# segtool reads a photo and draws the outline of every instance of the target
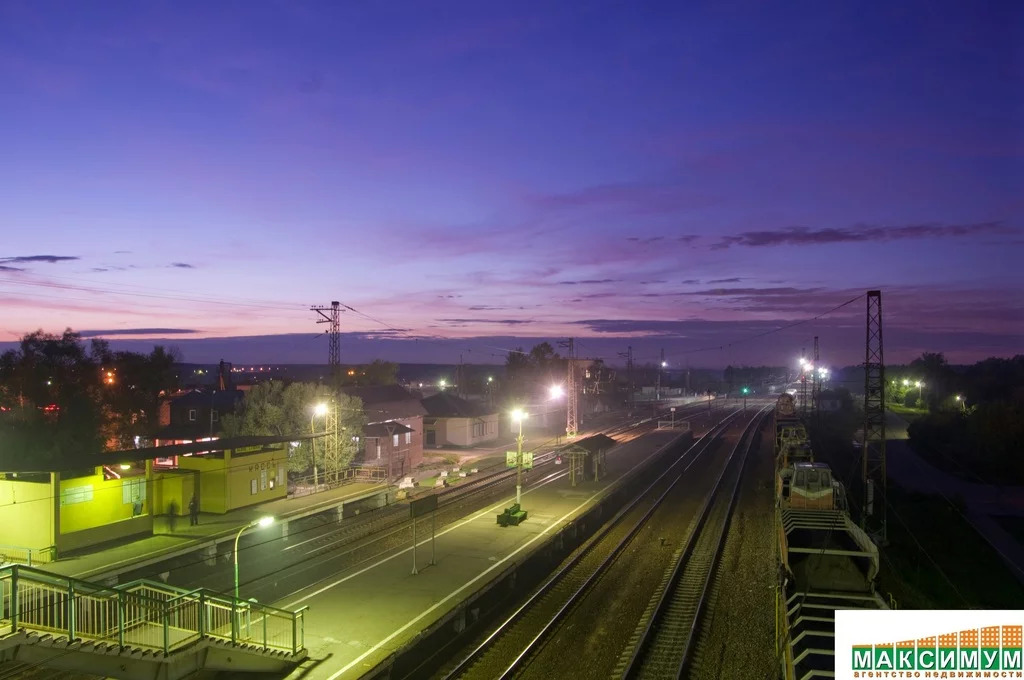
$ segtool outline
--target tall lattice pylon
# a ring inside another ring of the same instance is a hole
[[[881,292],[877,290],[867,292],[864,417],[862,452],[863,507],[861,521],[864,529],[879,545],[887,542],[887,492],[885,406],[885,384],[883,346]]]
[[[336,379],[340,373],[340,301],[332,301],[331,307],[311,307],[311,311],[317,312],[322,318],[317,320],[317,324],[330,323],[330,329],[328,333],[329,339],[329,366],[332,377]]]
[[[818,336],[814,336],[813,353],[812,386],[812,405],[815,418],[820,418],[820,403],[821,381],[821,367],[819,361],[819,340]]]
[[[567,396],[567,420],[566,433],[569,438],[575,437],[578,433],[578,394],[577,373],[578,367],[575,352],[575,340],[571,338],[559,344],[568,348],[567,367],[567,384],[566,388]]]
[[[335,483],[339,482],[340,473],[342,465],[341,458],[338,405],[335,400],[330,399],[324,421],[325,427],[325,435],[322,440],[323,444],[324,476],[326,481]]]

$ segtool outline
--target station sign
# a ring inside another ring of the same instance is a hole
[[[506,468],[517,468],[517,451],[506,451]],[[532,469],[533,465],[533,452],[522,452],[522,463],[523,469]]]
[[[436,495],[431,494],[422,498],[414,500],[410,503],[410,517],[415,518],[436,510],[438,500]]]

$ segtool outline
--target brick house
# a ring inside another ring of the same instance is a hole
[[[363,445],[352,464],[385,467],[388,471],[389,478],[394,479],[407,475],[423,461],[423,418],[426,412],[418,396],[398,385],[343,387],[344,393],[361,399],[367,421],[364,428]]]

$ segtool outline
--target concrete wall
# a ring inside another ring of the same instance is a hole
[[[55,545],[53,530],[53,485],[48,482],[37,483],[12,480],[0,480],[0,528],[0,545],[39,549],[44,549]]]
[[[169,515],[173,504],[176,516],[184,516],[188,514],[188,504],[195,491],[195,482],[196,472],[189,470],[163,471],[155,473],[153,479],[153,494],[152,505],[154,515]]]
[[[119,521],[131,519],[137,515],[149,515],[149,502],[145,477],[105,480],[101,471],[92,475],[60,480],[60,532],[65,534],[112,524]],[[135,488],[135,493],[125,487],[134,484],[142,484]],[[133,511],[136,500],[142,504],[137,512]]]
[[[498,414],[490,414],[477,418],[438,418],[436,426],[438,446],[451,445],[468,447],[496,440],[498,436],[499,420]],[[479,435],[474,435],[474,426],[478,423],[482,424],[483,433]]]
[[[179,457],[179,469],[195,471],[201,512],[222,514],[231,510],[287,497],[286,471],[287,465],[287,450],[283,447],[271,451],[232,456],[226,453],[223,457],[203,456]],[[182,499],[186,510],[191,496],[184,488]]]
[[[59,519],[55,544],[58,554],[106,542],[152,532],[152,517],[150,513],[149,485],[145,477],[105,480],[101,468],[97,468],[98,472],[89,475],[59,480]]]

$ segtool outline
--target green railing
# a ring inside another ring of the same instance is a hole
[[[204,589],[188,590],[144,580],[111,587],[59,576],[40,570],[19,565],[0,568],[0,636],[22,630],[65,636],[69,639],[116,645],[123,649],[141,649],[161,652],[166,656],[200,639],[212,639],[295,655],[304,649],[304,622],[306,607],[292,612],[249,601],[240,600]]]
[[[48,563],[53,561],[55,552],[53,547],[43,548],[31,548],[19,546],[0,545],[0,566],[10,563],[23,564],[30,566],[41,563]]]

